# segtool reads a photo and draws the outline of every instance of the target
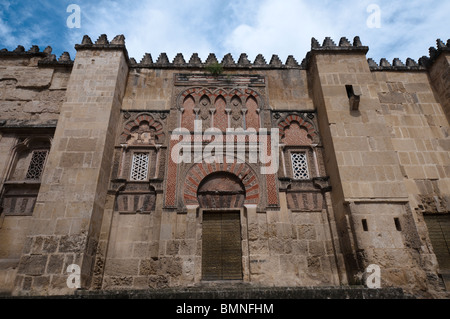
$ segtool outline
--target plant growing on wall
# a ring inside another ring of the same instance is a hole
[[[207,71],[213,75],[213,76],[217,76],[222,74],[224,70],[222,64],[220,63],[214,62],[216,63],[212,63],[205,66],[206,71]]]

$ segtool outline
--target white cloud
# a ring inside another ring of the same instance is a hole
[[[0,43],[1,49],[5,48],[13,50],[19,45],[24,46],[25,50],[28,50],[32,45],[36,43],[35,40],[41,37],[44,36],[45,33],[41,28],[37,27],[32,31],[30,30],[26,32],[21,32],[15,35],[14,29],[10,27],[8,23],[4,21],[0,17]]]
[[[16,44],[16,39],[12,36],[11,32],[11,28],[3,21],[0,18],[0,39],[2,40],[3,44],[3,45],[10,46]]]
[[[265,1],[252,1],[255,9],[252,13],[255,17],[254,21],[249,23],[245,20],[231,32],[225,41],[225,47],[232,51],[246,52],[253,56],[259,53],[264,53],[267,61],[274,52],[284,58],[291,53],[300,61],[310,49],[310,41],[313,36],[321,43],[326,36],[332,37],[337,44],[342,36],[348,37],[350,41],[357,35],[361,37],[363,44],[371,47],[368,56],[377,59],[385,57],[391,60],[395,57],[401,57],[404,62],[408,56],[417,59],[428,52],[428,47],[435,45],[436,38],[449,39],[450,29],[447,16],[450,11],[450,1],[431,1],[427,2],[416,0],[406,2],[384,0],[380,1],[324,1],[320,0],[316,1],[281,0],[275,1],[263,0]],[[369,28],[366,22],[372,12],[367,12],[367,7],[373,3],[378,4],[381,10],[381,28]]]
[[[0,4],[0,44],[1,48],[5,48],[13,50],[19,45],[23,45],[27,51],[32,45],[42,45],[43,40],[49,38],[49,32],[52,28],[51,21],[41,18],[36,12],[36,8],[39,7],[48,6],[48,4],[44,2],[40,3],[35,2],[31,3],[26,3],[10,1],[5,1]]]
[[[448,22],[448,12],[450,12],[450,1],[420,1],[416,0],[410,1],[406,4],[392,3],[385,1],[382,7],[383,24],[379,32],[370,35],[371,47],[374,48],[373,53],[379,56],[386,55],[390,58],[399,57],[405,60],[407,56],[416,59],[424,55],[428,55],[428,47],[436,45],[436,38],[448,39],[450,36],[450,25]],[[377,35],[379,39],[383,39],[381,45],[377,45]]]
[[[341,10],[337,12],[310,2],[293,0],[273,1],[264,0],[259,2],[258,10],[254,12],[256,19],[255,23],[251,25],[244,23],[234,29],[226,40],[226,46],[235,51],[245,52],[254,57],[257,53],[262,53],[268,61],[272,54],[278,54],[283,61],[289,55],[294,55],[300,63],[310,49],[311,38],[315,37],[321,42],[327,36],[334,36],[334,40],[338,42],[341,36],[352,37],[357,34],[349,34],[343,23],[350,14],[349,10]]]
[[[205,60],[209,52],[214,52],[212,44],[207,40],[209,28],[204,19],[207,14],[209,0],[189,1],[189,5],[184,2],[165,0],[137,4],[133,1],[116,2],[106,1],[92,5],[87,3],[82,6],[82,30],[69,30],[69,41],[76,41],[72,43],[80,43],[83,33],[89,30],[88,34],[94,42],[100,34],[106,33],[110,39],[119,34],[125,34],[126,44],[130,57],[135,57],[138,62],[146,52],[151,53],[154,61],[158,58],[159,54],[163,52],[167,53],[170,59],[174,58],[177,53],[183,53],[186,60],[190,59],[190,54],[197,52]],[[212,25],[214,20],[210,20]]]
[[[94,42],[103,32],[111,39],[118,34],[124,34],[129,55],[139,61],[146,52],[151,53],[155,61],[161,52],[166,52],[171,60],[178,52],[183,53],[186,60],[196,51],[204,61],[210,52],[214,52],[219,60],[227,53],[231,53],[236,61],[241,53],[247,53],[251,61],[261,52],[269,63],[272,54],[278,54],[284,62],[288,55],[294,55],[300,63],[310,49],[311,38],[315,37],[320,43],[328,35],[338,44],[340,37],[347,37],[351,42],[354,36],[359,35],[363,43],[371,48],[367,56],[378,60],[383,56],[391,60],[399,56],[404,62],[408,56],[417,59],[427,54],[429,46],[434,46],[437,38],[448,40],[450,33],[450,25],[447,17],[450,10],[450,1],[431,0],[427,1],[413,0],[407,2],[391,0],[351,0],[345,1],[317,0],[313,1],[299,0],[150,0],[143,1],[123,0],[77,1],[81,8],[81,29],[69,29],[65,24],[68,14],[65,9],[71,1],[62,4],[47,0],[38,3],[20,4],[5,1],[0,4],[0,44],[14,49],[19,44],[29,46],[35,42],[40,45],[52,45],[56,54],[67,51],[75,55],[74,44],[80,43],[84,34],[88,34]],[[366,23],[369,14],[366,8],[373,3],[381,7],[381,29],[369,29]],[[33,17],[39,5],[41,17]]]

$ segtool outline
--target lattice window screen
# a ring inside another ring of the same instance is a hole
[[[305,180],[310,178],[309,175],[309,171],[308,166],[307,157],[306,153],[291,153],[291,157],[293,174],[293,178],[297,180]]]
[[[48,151],[46,150],[42,150],[40,151],[33,151],[31,160],[27,171],[26,178],[27,179],[35,180],[39,180],[41,177],[44,167],[44,166]]]
[[[133,181],[143,181],[147,180],[149,163],[149,154],[147,153],[135,153],[133,156],[132,164],[131,173],[130,179]]]

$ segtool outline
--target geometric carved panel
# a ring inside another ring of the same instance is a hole
[[[150,114],[142,113],[144,114],[137,115],[136,119],[128,121],[124,126],[124,129],[120,137],[119,143],[121,144],[125,143],[129,145],[133,145],[148,146],[163,143],[165,138],[165,135],[163,130],[163,126],[160,121],[155,120]],[[164,115],[160,115],[161,118]]]
[[[143,181],[147,180],[148,175],[149,161],[149,153],[135,153],[134,155],[133,153],[132,164],[131,172],[130,176],[130,180],[135,181]]]
[[[36,150],[32,152],[32,156],[28,170],[26,175],[26,179],[39,180],[41,176],[44,166],[48,151],[46,150],[42,150],[38,151]]]
[[[307,157],[306,153],[291,153],[291,158],[293,174],[293,179],[296,180],[307,180],[310,178],[309,175],[309,171],[308,166]]]

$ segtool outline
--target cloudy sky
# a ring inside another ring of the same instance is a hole
[[[0,48],[15,49],[19,44],[28,49],[33,45],[38,45],[42,50],[48,45],[52,46],[54,54],[58,56],[64,51],[68,51],[73,59],[75,55],[74,45],[80,43],[84,34],[89,35],[94,42],[103,32],[111,40],[116,34],[124,34],[129,55],[139,62],[145,53],[150,53],[155,61],[161,52],[166,52],[171,61],[179,51],[188,59],[196,51],[204,61],[210,52],[214,52],[220,61],[226,53],[231,53],[236,61],[241,53],[247,53],[251,61],[261,52],[269,63],[272,54],[277,54],[285,62],[288,55],[293,55],[300,63],[309,50],[312,36],[321,42],[328,35],[337,43],[342,36],[352,40],[356,35],[360,36],[363,44],[369,46],[370,50],[367,56],[377,61],[384,57],[390,61],[398,57],[404,62],[409,56],[417,61],[422,55],[428,55],[428,47],[436,45],[436,39],[441,38],[445,43],[450,37],[450,24],[448,18],[450,11],[450,0],[411,0],[407,1],[385,0],[350,0],[344,1],[316,0],[116,0],[89,1],[85,0],[0,0]],[[80,19],[76,20],[76,11],[67,10],[72,3],[80,8]],[[79,27],[68,27],[79,21]]]

